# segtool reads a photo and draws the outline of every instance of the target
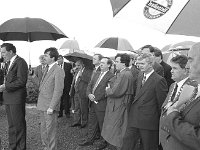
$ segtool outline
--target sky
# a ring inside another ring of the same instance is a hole
[[[43,0],[36,0],[32,1],[24,0],[5,0],[1,2],[0,24],[12,18],[22,18],[24,17],[41,18],[55,25],[59,28],[71,39],[75,39],[78,41],[80,49],[88,51],[93,51],[96,44],[105,38],[110,37],[120,37],[125,38],[131,43],[132,47],[136,50],[143,46],[147,44],[151,44],[159,48],[161,48],[168,44],[172,44],[183,41],[200,41],[199,38],[193,38],[184,36],[172,35],[167,35],[150,27],[144,25],[138,24],[133,21],[129,20],[125,18],[115,17],[113,19],[112,13],[112,9],[109,0]],[[64,38],[56,41],[38,41],[29,43],[24,41],[16,41],[12,42],[17,48],[17,53],[26,60],[28,64],[35,66],[39,65],[39,61],[38,57],[42,54],[46,48],[54,46],[59,49],[64,41],[69,39]],[[0,41],[0,45],[4,42]]]

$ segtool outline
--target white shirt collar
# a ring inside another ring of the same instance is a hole
[[[154,71],[153,69],[152,71],[146,74],[144,72],[145,77],[146,75],[146,81]]]
[[[14,61],[17,56],[18,55],[14,55],[10,60],[10,62],[9,69],[10,67]]]
[[[95,70],[97,71],[97,69],[101,66],[99,65],[97,66],[95,66]]]
[[[185,78],[182,80],[178,82],[177,81],[178,89],[182,88],[181,87],[185,82],[188,78],[187,76],[186,78]],[[177,91],[178,91],[178,90],[177,89]]]
[[[52,67],[55,63],[56,65],[56,62],[55,62],[51,64],[50,63],[48,70],[49,71]]]
[[[124,71],[127,67],[126,67],[121,70],[120,71],[120,72]]]

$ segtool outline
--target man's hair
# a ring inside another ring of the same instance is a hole
[[[111,59],[108,57],[102,57],[103,60],[103,58],[107,59],[107,64],[110,65],[109,69],[110,69],[113,63]]]
[[[187,56],[183,55],[177,55],[170,60],[172,63],[180,64],[179,65],[183,70],[185,68],[188,61],[188,60]]]
[[[77,59],[76,62],[79,62],[83,67],[84,65],[84,63],[82,59]]]
[[[100,54],[94,54],[95,57],[97,55],[99,60],[100,60],[104,57]]]
[[[162,51],[156,47],[154,47],[154,55],[157,57],[161,57],[162,60],[163,58]]]
[[[154,47],[151,45],[146,45],[140,48],[142,50],[146,48],[150,48],[149,49],[152,54],[154,51]]]
[[[58,55],[58,58],[62,58],[63,60],[63,56],[62,55]]]
[[[125,66],[128,67],[129,67],[130,60],[130,56],[128,54],[124,53],[125,54],[119,54],[119,53],[115,56],[115,60],[117,57],[121,57],[120,58],[121,63],[125,63]]]
[[[13,44],[9,43],[3,43],[1,46],[1,48],[5,47],[6,51],[10,51],[8,52],[12,51],[15,55],[16,53],[16,48]]]
[[[145,59],[148,64],[153,64],[153,55],[149,53],[144,53],[140,55],[140,56],[136,59],[140,61],[144,59]]]
[[[54,57],[54,60],[57,61],[59,54],[56,48],[54,47],[49,47],[51,48],[47,48],[44,52],[45,55],[47,52],[51,52],[49,54],[51,59],[52,58]]]

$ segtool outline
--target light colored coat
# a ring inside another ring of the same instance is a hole
[[[39,93],[37,107],[38,110],[45,111],[49,108],[53,109],[54,110],[59,111],[60,104],[60,100],[63,92],[64,84],[64,80],[65,74],[63,69],[61,68],[56,64],[54,64],[50,70],[48,72],[44,79],[41,81],[39,89]]]

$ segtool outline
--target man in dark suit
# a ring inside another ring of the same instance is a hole
[[[5,104],[6,111],[8,122],[9,130],[8,128],[9,140],[9,148],[12,150],[26,150],[26,129],[25,110],[26,90],[26,86],[28,74],[28,68],[27,64],[24,59],[16,55],[16,49],[14,45],[9,43],[5,43],[1,45],[1,50],[2,56],[8,63],[8,70],[6,75],[5,78],[4,84],[0,86],[0,90],[3,91],[3,104]]]
[[[93,107],[91,107],[92,102],[90,100],[89,103],[89,107],[88,124],[88,131],[86,135],[84,135],[88,137],[87,138],[86,140],[85,138],[81,139],[80,140],[80,145],[84,143],[87,143],[88,140],[87,139],[90,139],[92,140],[96,138],[99,138],[101,133],[100,132],[100,131],[96,115]],[[93,63],[94,67],[93,72],[91,78],[92,79],[94,74],[97,72],[100,72],[101,70],[100,66],[100,62],[103,56],[100,54],[94,54],[93,57]]]
[[[155,49],[154,54],[155,60],[158,64],[162,65],[162,66],[164,69],[164,78],[166,79],[168,86],[169,89],[170,85],[175,81],[172,79],[171,68],[172,70],[171,66],[163,61],[163,56],[161,50],[157,49],[159,48],[153,48]]]
[[[73,108],[74,112],[74,120],[72,124],[69,126],[74,127],[79,126],[82,128],[83,128],[87,125],[88,119],[88,98],[86,94],[87,87],[92,75],[92,70],[87,68],[87,65],[86,67],[81,59],[78,59],[75,64],[79,71],[75,74],[72,85],[70,91],[75,91],[69,93],[74,93],[69,95],[73,97],[74,104]]]
[[[97,120],[97,123],[100,130],[101,131],[104,119],[107,102],[106,94],[105,90],[107,86],[109,81],[114,75],[114,74],[109,71],[110,68],[112,64],[112,60],[110,58],[104,57],[101,60],[100,69],[101,67],[101,72],[96,72],[90,82],[87,88],[87,93],[88,97],[91,102],[91,107],[90,111],[94,111],[91,113],[94,114],[92,118],[90,116],[89,119],[93,119]],[[95,140],[95,130],[93,130],[94,133],[91,133],[89,134],[90,136],[87,137],[85,141],[78,145],[85,146],[93,144],[94,140]],[[92,137],[90,134],[94,135]],[[91,120],[89,120],[89,124]],[[89,128],[88,131],[90,130]]]
[[[199,150],[200,146],[200,129],[199,125],[200,119],[200,91],[198,90],[200,87],[200,41],[192,46],[188,53],[188,62],[185,68],[189,68],[189,78],[190,82],[184,85],[177,101],[167,109],[166,116],[162,119],[162,123],[160,127],[165,133],[165,135],[164,140],[161,140],[162,146],[163,146],[163,150]]]
[[[185,84],[189,81],[188,78],[188,68],[187,70],[186,65],[188,61],[187,56],[183,55],[177,55],[171,59],[171,64],[172,68],[171,73],[172,71],[172,79],[176,82],[172,84],[171,83],[168,94],[162,106],[162,110],[160,120],[159,138],[159,140],[164,148],[165,149],[171,145],[172,142],[173,144],[173,140],[168,140],[168,138],[166,138],[170,135],[165,130],[161,129],[161,125],[162,126],[164,122],[163,121],[167,115],[167,111],[170,106],[177,101],[180,95],[182,89]]]
[[[155,61],[155,59],[153,59],[153,65],[152,65],[155,72],[161,76],[164,77],[164,69],[160,64]],[[154,51],[155,51],[154,47],[150,45],[146,45],[142,47],[141,50],[142,53],[149,53],[153,55],[154,55]]]
[[[142,73],[138,75],[138,82],[137,87],[136,94],[131,106],[130,111],[128,115],[128,124],[127,129],[125,135],[123,139],[123,143],[122,150],[133,150],[137,143],[139,138],[141,138],[142,145],[144,150],[156,150],[158,147],[158,140],[159,120],[162,103],[164,102],[167,94],[167,85],[166,80],[155,72],[152,65],[153,63],[153,59],[151,54],[150,54],[145,53],[138,57],[137,62],[138,66]]]
[[[72,69],[72,65],[69,63],[64,62],[62,54],[61,56],[60,54],[57,61],[59,66],[64,70],[65,74],[64,85],[63,94],[61,98],[60,109],[58,117],[62,117],[63,115],[63,109],[65,112],[65,114],[68,119],[70,116],[70,109],[71,105],[70,102],[70,98],[69,93],[71,85],[73,78],[73,76],[71,72],[69,71]]]

